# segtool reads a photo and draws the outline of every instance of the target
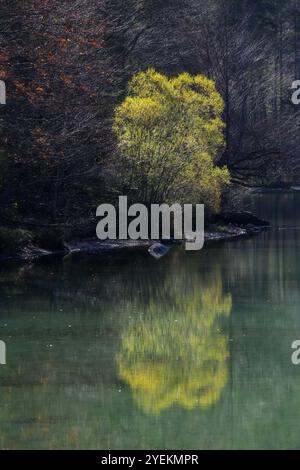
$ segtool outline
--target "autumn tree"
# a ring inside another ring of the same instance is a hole
[[[166,201],[201,202],[215,210],[219,209],[222,190],[229,182],[229,175],[226,168],[215,167],[215,160],[219,150],[223,144],[223,123],[221,117],[223,102],[215,87],[214,83],[203,76],[192,76],[186,73],[170,79],[151,68],[134,76],[130,82],[127,97],[116,109],[114,128],[118,138],[120,152],[128,159],[129,177],[129,185],[137,187],[140,200],[149,203]]]
[[[6,211],[12,207],[16,209],[15,218],[25,220],[32,216],[37,220],[42,219],[45,224],[61,223],[67,225],[75,218],[84,218],[83,226],[91,213],[97,196],[105,190],[102,175],[105,159],[111,148],[111,135],[109,117],[113,108],[114,70],[106,41],[107,29],[105,22],[107,1],[84,0],[71,6],[68,1],[28,0],[21,2],[17,0],[6,6],[6,19],[5,50],[0,57],[1,67],[0,73],[6,77],[8,92],[8,101],[4,145],[10,161],[10,181],[1,196],[1,211]]]

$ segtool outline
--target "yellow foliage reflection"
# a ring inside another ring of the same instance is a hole
[[[121,348],[117,358],[120,377],[130,385],[135,399],[139,407],[150,413],[158,413],[176,403],[187,409],[198,407],[206,408],[217,402],[227,381],[228,338],[218,330],[218,317],[230,314],[232,306],[231,294],[224,294],[220,272],[215,272],[206,282],[205,286],[198,284],[199,278],[190,284],[184,280],[178,280],[178,272],[175,279],[170,275],[162,287],[172,301],[168,307],[152,300],[143,315],[125,330],[121,339]],[[162,300],[162,295],[158,295],[158,299]]]

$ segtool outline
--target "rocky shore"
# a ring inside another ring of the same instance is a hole
[[[43,248],[31,242],[19,247],[14,251],[10,250],[7,254],[3,248],[0,252],[0,260],[26,260],[31,261],[42,257],[54,255],[61,255],[81,253],[98,253],[134,249],[147,249],[155,242],[151,240],[140,240],[136,241],[128,240],[114,240],[100,241],[96,239],[89,239],[64,243],[61,248]],[[218,214],[205,230],[205,246],[220,242],[244,238],[257,234],[266,229],[270,226],[269,222],[260,219],[251,213],[242,211],[244,212],[230,212]]]

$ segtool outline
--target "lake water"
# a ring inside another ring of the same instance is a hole
[[[143,250],[103,256],[87,255],[44,260],[34,264],[8,264],[0,266],[0,339],[7,343],[7,365],[0,366],[0,448],[5,449],[300,449],[300,368],[291,364],[291,343],[300,337],[300,194],[267,194],[255,196],[248,201],[249,209],[273,222],[273,229],[253,238],[211,246],[198,253],[174,249],[163,259],[156,261]]]

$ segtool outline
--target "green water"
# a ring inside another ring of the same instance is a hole
[[[47,260],[33,264],[8,264],[0,266],[0,338],[7,344],[7,365],[0,367],[0,448],[5,449],[262,449],[300,448],[300,368],[291,364],[291,343],[300,336],[300,194],[258,195],[249,201],[249,208],[272,221],[275,228],[254,238],[209,247],[198,253],[187,253],[179,248],[158,262],[142,250],[113,256],[86,255]]]

